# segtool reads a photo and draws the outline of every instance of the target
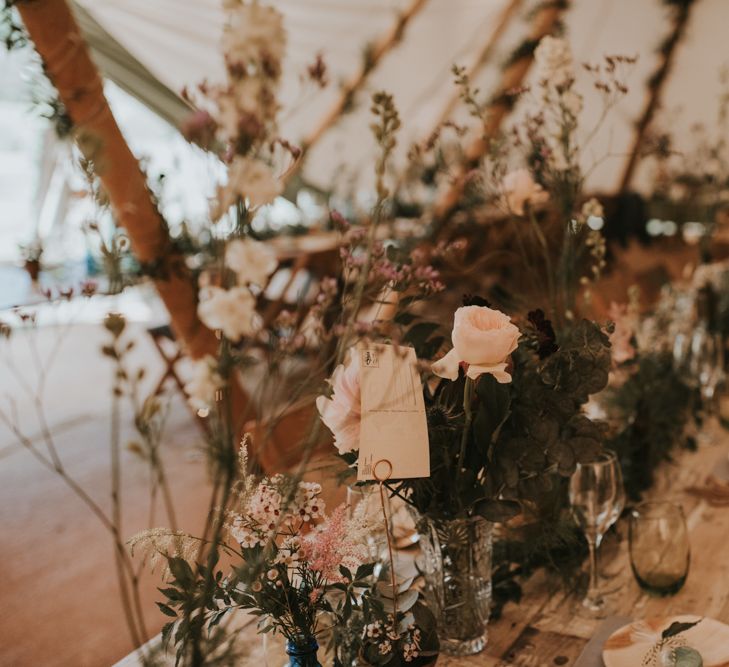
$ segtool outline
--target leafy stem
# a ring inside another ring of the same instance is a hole
[[[466,377],[464,387],[463,400],[463,404],[465,419],[463,430],[461,436],[461,441],[458,462],[458,473],[460,474],[464,464],[465,457],[468,440],[470,433],[473,418],[472,409],[472,404],[474,395],[475,383],[471,378]]]

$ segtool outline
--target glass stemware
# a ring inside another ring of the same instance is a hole
[[[681,506],[668,502],[645,502],[638,505],[632,510],[629,531],[629,544],[631,568],[641,588],[655,595],[672,595],[682,588],[688,573],[690,561],[690,548],[688,530]]]
[[[597,551],[604,535],[620,515],[624,506],[625,499],[619,462],[613,452],[605,451],[593,461],[578,464],[570,480],[569,495],[574,517],[586,536],[590,553],[590,575],[587,593],[582,604],[591,611],[600,611],[604,609],[604,601],[599,590],[597,574],[598,570]]]
[[[710,415],[716,387],[720,380],[723,370],[723,346],[721,336],[700,326],[694,333],[691,342],[691,374],[697,381],[702,400],[702,407]]]

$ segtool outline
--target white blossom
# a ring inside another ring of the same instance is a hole
[[[527,205],[536,206],[545,202],[549,199],[549,195],[534,179],[527,169],[522,168],[510,172],[505,175],[501,182],[502,199],[507,209],[512,213],[519,216],[524,216]]]
[[[564,86],[574,78],[573,59],[569,45],[565,40],[547,35],[542,38],[534,53],[537,78],[539,82],[551,87]]]
[[[258,207],[272,202],[282,191],[281,181],[275,177],[269,166],[260,160],[245,157],[236,156],[228,169],[228,183],[217,188],[217,200],[211,210],[211,218],[216,221],[240,199],[247,200],[250,207]]]
[[[216,371],[216,360],[211,356],[207,354],[204,358],[194,361],[192,378],[186,383],[184,388],[187,395],[189,403],[197,410],[209,409],[214,405],[217,391],[222,387],[224,383],[222,378]]]
[[[561,96],[562,105],[567,112],[576,120],[580,114],[583,108],[583,99],[581,95],[571,89],[564,92]]]
[[[594,197],[584,202],[581,211],[582,217],[586,220],[591,217],[604,218],[604,210],[601,202]]]
[[[226,0],[225,8],[229,10],[228,21],[223,31],[222,46],[227,58],[232,62],[241,63],[267,58],[280,62],[284,56],[286,41],[286,35],[283,25],[283,18],[280,12],[270,6],[262,5],[257,2],[233,2]]]
[[[221,330],[226,338],[234,342],[238,341],[243,337],[247,337],[256,333],[260,327],[260,318],[255,310],[255,301],[249,290],[244,287],[236,287],[226,290],[216,286],[201,289],[198,314],[202,322],[209,328]]]
[[[225,263],[236,275],[240,285],[253,284],[263,287],[272,273],[276,270],[278,264],[275,252],[268,244],[251,239],[233,239],[227,245],[225,255]]]

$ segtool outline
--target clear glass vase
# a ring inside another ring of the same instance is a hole
[[[493,543],[492,538],[493,524],[480,517],[451,520],[433,520],[421,517],[418,523],[418,529],[421,535],[421,554],[419,566],[426,580],[426,598],[438,622],[438,633],[442,653],[454,656],[463,656],[475,654],[483,650],[487,642],[487,630],[492,594],[491,576]]]

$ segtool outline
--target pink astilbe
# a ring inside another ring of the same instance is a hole
[[[342,582],[343,578],[339,569],[341,565],[353,572],[369,558],[366,536],[368,529],[363,513],[356,511],[351,519],[346,518],[346,505],[339,505],[328,519],[313,532],[305,537],[302,543],[302,550],[311,571],[320,572],[328,583]]]

